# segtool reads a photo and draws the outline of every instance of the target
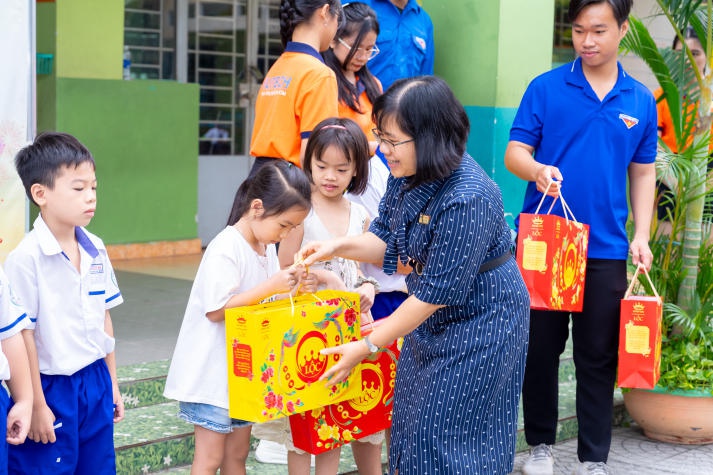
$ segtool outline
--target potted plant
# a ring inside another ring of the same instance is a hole
[[[663,333],[661,356],[661,379],[653,391],[637,390],[625,391],[624,398],[628,412],[649,437],[670,442],[687,443],[713,443],[713,249],[710,226],[711,212],[704,208],[706,194],[711,192],[711,180],[709,171],[712,112],[713,62],[713,0],[656,0],[661,16],[666,18],[683,47],[681,51],[657,47],[643,22],[636,18],[630,18],[630,29],[622,43],[624,49],[639,56],[651,69],[658,81],[669,107],[677,146],[676,154],[662,142],[657,160],[657,178],[669,186],[671,192],[661,195],[658,199],[668,201],[671,207],[665,223],[655,220],[652,230],[651,248],[654,255],[654,261],[650,275],[664,302]],[[693,29],[707,55],[707,67],[702,71],[695,67],[693,53],[684,40],[684,33],[689,27]]]

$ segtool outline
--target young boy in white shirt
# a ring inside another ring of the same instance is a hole
[[[2,349],[0,353],[0,382],[4,381],[10,391],[12,402],[4,389],[0,387],[0,427],[6,428],[6,438],[0,441],[0,475],[8,474],[7,458],[8,450],[8,444],[17,445],[25,441],[30,425],[33,401],[31,380],[27,352],[21,331],[29,325],[30,321],[23,309],[19,306],[17,298],[12,294],[6,275],[0,267],[0,342]]]
[[[61,133],[43,133],[16,155],[15,165],[28,197],[41,209],[32,230],[8,256],[5,265],[7,274],[32,323],[23,332],[29,355],[34,399],[32,419],[27,442],[9,449],[9,473],[98,474],[114,474],[116,470],[113,440],[113,424],[123,419],[124,409],[116,378],[113,330],[109,309],[123,302],[103,241],[83,228],[91,221],[96,209],[96,181],[94,160],[90,152],[73,136]]]

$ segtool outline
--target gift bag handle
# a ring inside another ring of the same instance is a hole
[[[579,223],[575,217],[571,209],[566,202],[560,189],[559,195],[553,199],[553,201],[548,209],[546,214],[550,214],[558,198],[561,200],[563,211],[563,215],[568,223],[570,219],[576,223]],[[536,209],[534,214],[539,214],[539,212],[550,188],[555,181],[554,180],[550,180]]]
[[[651,279],[646,268],[643,264],[639,263],[635,272],[632,278],[631,283],[628,288],[626,292],[624,297],[625,299],[629,297],[633,289],[635,282],[636,284],[638,274],[643,271],[653,291],[655,297],[660,300],[660,297]]]

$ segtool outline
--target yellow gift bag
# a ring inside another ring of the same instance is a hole
[[[262,422],[306,411],[356,397],[361,387],[361,371],[353,371],[347,380],[328,386],[318,379],[339,360],[340,355],[321,355],[320,350],[360,338],[359,295],[351,292],[324,290],[316,293],[264,304],[227,309],[225,315],[228,368],[229,410],[230,417],[255,422]]]

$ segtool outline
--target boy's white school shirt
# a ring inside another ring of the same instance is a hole
[[[30,322],[24,309],[21,307],[17,297],[13,293],[7,277],[1,267],[0,270],[0,341],[11,337],[18,333],[28,326]],[[8,380],[11,377],[9,364],[6,355],[0,350],[0,382]]]
[[[228,226],[213,239],[206,249],[193,284],[166,381],[164,396],[178,401],[208,404],[228,410],[227,358],[226,352],[225,321],[211,322],[205,313],[223,308],[231,296],[241,293],[254,287],[280,270],[275,245],[267,245],[266,256],[259,256],[233,226]]]
[[[64,253],[56,239],[40,215],[33,224],[33,229],[8,256],[5,263],[5,269],[13,288],[30,318],[29,328],[34,330],[40,373],[48,375],[71,375],[110,353],[114,350],[115,340],[104,331],[105,311],[123,302],[109,258],[102,240],[79,226],[74,229],[79,244],[81,273],[77,270]]]

